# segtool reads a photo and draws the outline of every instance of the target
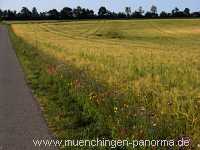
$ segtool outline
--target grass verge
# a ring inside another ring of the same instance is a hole
[[[50,130],[54,132],[59,139],[93,139],[94,137],[98,137],[111,138],[112,134],[108,128],[104,123],[103,119],[99,111],[103,111],[95,108],[98,106],[89,102],[95,97],[94,93],[88,93],[88,90],[79,90],[79,81],[75,80],[73,72],[78,70],[71,70],[63,69],[61,65],[61,69],[55,69],[59,62],[53,58],[41,53],[37,48],[32,46],[28,44],[18,37],[13,33],[11,28],[9,26],[9,31],[12,42],[15,49],[18,57],[25,73],[27,82],[31,89],[34,95],[40,103],[41,107],[49,126]],[[88,147],[85,147],[81,149],[88,149]],[[98,149],[104,149],[103,147]]]

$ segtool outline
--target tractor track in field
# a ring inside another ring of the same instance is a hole
[[[42,26],[40,25],[39,27],[45,31],[50,33],[59,35],[60,36],[68,38],[74,40],[83,40],[87,41],[100,43],[103,44],[108,44],[117,45],[115,44],[122,46],[126,48],[131,48],[126,44],[122,43],[118,43],[118,41],[114,41],[108,40],[107,41],[99,39],[94,39],[86,37],[75,36],[65,32],[60,32],[53,28],[46,26],[42,25]],[[161,50],[161,48],[152,47],[146,46],[140,45],[142,44],[128,43],[131,45],[135,47],[136,48],[146,49],[149,50],[147,49],[157,50]],[[101,27],[99,26],[97,30],[100,30],[98,29],[102,27],[101,25]],[[97,32],[96,30],[94,33]],[[164,49],[163,50],[164,52]]]

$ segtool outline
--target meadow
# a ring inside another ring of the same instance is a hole
[[[57,137],[62,138],[92,139],[96,137],[115,139],[173,139],[177,140],[183,137],[191,139],[193,149],[200,141],[200,51],[200,20],[178,20],[104,20],[82,21],[54,22],[12,22],[10,25],[11,37],[18,56],[26,74],[27,81],[31,87],[35,96],[39,101],[43,110],[50,129],[54,132]]]

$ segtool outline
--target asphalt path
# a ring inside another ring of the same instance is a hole
[[[37,102],[33,97],[31,91],[26,84],[24,77],[24,74],[17,58],[14,50],[10,41],[7,29],[3,26],[0,26],[0,150],[21,150],[54,149],[56,148],[52,146],[51,148],[47,147],[35,147],[34,142],[33,144],[33,139],[54,139],[49,131],[45,121],[42,115],[41,110]]]

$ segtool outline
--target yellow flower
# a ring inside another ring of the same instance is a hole
[[[114,107],[114,111],[115,113],[119,110],[118,109],[117,107]]]
[[[124,104],[124,107],[127,108],[130,106],[128,104]]]

